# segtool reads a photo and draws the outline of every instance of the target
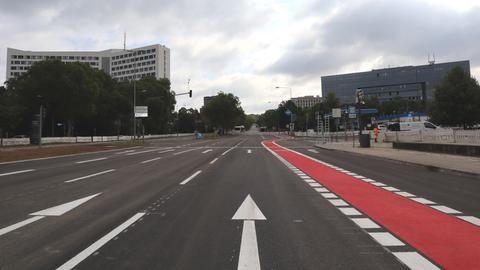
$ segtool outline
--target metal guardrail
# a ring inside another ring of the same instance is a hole
[[[124,141],[132,140],[132,136],[121,135],[119,136],[88,136],[66,137],[42,137],[42,144],[63,143],[84,143],[101,142]],[[0,138],[0,146],[11,146],[30,145],[30,138]],[[148,139],[167,138],[174,137],[178,137],[193,136],[193,133],[181,133],[179,134],[172,134],[150,135],[146,135],[141,138]]]

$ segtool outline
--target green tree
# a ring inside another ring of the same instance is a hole
[[[14,91],[9,91],[4,87],[0,85],[0,136],[13,135],[22,119],[22,115],[25,110],[18,102],[18,97]]]
[[[240,102],[239,98],[230,93],[219,92],[207,105],[201,108],[201,114],[206,123],[210,125],[219,129],[221,134],[225,134],[229,130],[231,130],[235,125],[244,123],[245,115]]]
[[[447,75],[441,83],[437,85],[434,94],[434,99],[430,108],[430,113],[432,121],[441,125],[455,126],[460,125],[465,128],[480,123],[480,87],[477,81],[468,75],[461,67],[454,67]]]
[[[183,107],[178,111],[177,118],[177,124],[178,132],[183,133],[191,133],[200,128],[199,122],[200,118],[200,113],[195,109],[189,108],[191,109],[185,109],[187,108]]]

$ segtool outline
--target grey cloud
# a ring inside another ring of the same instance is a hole
[[[339,70],[345,66],[380,57],[389,62],[383,64],[401,65],[408,64],[407,60],[411,60],[415,63],[424,63],[428,52],[435,52],[441,61],[459,60],[470,59],[476,66],[480,61],[480,55],[475,45],[479,41],[480,33],[480,9],[475,9],[465,13],[458,13],[427,4],[423,2],[409,0],[407,1],[365,1],[339,6],[338,13],[325,23],[321,24],[316,24],[309,30],[310,34],[300,39],[291,46],[285,54],[278,59],[276,63],[266,69],[265,73],[274,73],[285,74],[307,78],[316,78]],[[313,17],[318,16],[314,9],[310,9],[308,16]]]

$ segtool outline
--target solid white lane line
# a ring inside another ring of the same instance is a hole
[[[180,185],[184,185],[186,184],[199,174],[203,171],[199,170],[192,175],[180,183]]]
[[[430,207],[431,207],[442,212],[449,214],[461,214],[461,212],[446,206],[440,205],[430,205]]]
[[[212,160],[209,164],[211,164],[215,163],[218,159],[219,158],[216,158]]]
[[[441,269],[437,267],[418,253],[416,252],[393,252],[393,255],[396,257],[403,263],[408,267],[413,270],[439,270]]]
[[[98,240],[84,250],[68,261],[56,269],[58,270],[68,270],[72,269],[77,265],[104,245],[116,236],[135,222],[142,217],[146,213],[137,213],[129,219],[120,225]]]
[[[143,164],[155,161],[161,159],[161,157],[156,157],[158,158],[155,158],[147,160],[141,162],[139,163]]]
[[[126,156],[128,156],[140,154],[147,153],[155,151],[157,151],[160,149],[152,149],[150,150],[141,151],[137,152],[127,153]]]
[[[211,151],[213,151],[213,149],[210,149],[206,150],[202,152],[203,154],[207,153]]]
[[[100,172],[85,176],[69,180],[65,181],[67,183],[75,182],[76,181],[85,179],[100,175],[108,173],[115,171],[115,169],[112,169],[108,170]]]
[[[4,176],[19,174],[29,172],[36,171],[33,169],[26,169],[28,170],[23,170],[11,172],[5,173],[0,174],[0,178],[2,176]]]
[[[404,197],[414,197],[416,196],[412,194],[407,192],[395,192],[395,193]]]
[[[237,270],[261,270],[260,264],[260,260],[258,250],[258,246],[256,234],[255,224],[255,220],[244,220],[242,234],[240,250],[239,257],[239,261]]]
[[[80,164],[92,162],[103,160],[107,159],[107,157],[101,157],[103,158],[98,158],[94,159],[86,160],[76,162],[74,163]]]
[[[354,208],[350,207],[339,207],[341,208],[336,208],[338,209],[344,214],[348,216],[359,216],[363,214]]]
[[[405,244],[401,241],[395,237],[391,234],[387,232],[373,232],[368,234],[377,241],[380,245],[385,246],[405,246]]]
[[[379,228],[381,227],[370,219],[368,218],[351,218],[352,221],[356,223],[359,227],[365,229],[370,229]]]
[[[175,149],[167,149],[169,150],[165,150],[157,152],[158,154],[163,153],[175,151]]]
[[[199,148],[195,148],[186,150],[183,151],[174,153],[173,155],[177,155],[185,153],[196,150],[201,149]]]
[[[424,204],[436,204],[435,202],[428,200],[424,198],[411,198],[411,200],[413,200],[419,203]]]
[[[459,218],[475,225],[480,226],[480,219],[476,217],[472,216],[458,216],[458,218]]]
[[[328,201],[331,203],[335,206],[348,206],[348,205],[344,200],[340,199],[329,199]]]
[[[27,225],[36,221],[40,219],[44,218],[44,216],[35,216],[14,224],[1,229],[0,230],[0,236]]]

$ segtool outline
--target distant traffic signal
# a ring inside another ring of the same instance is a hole
[[[189,96],[191,99],[192,95],[192,90],[189,90]]]

